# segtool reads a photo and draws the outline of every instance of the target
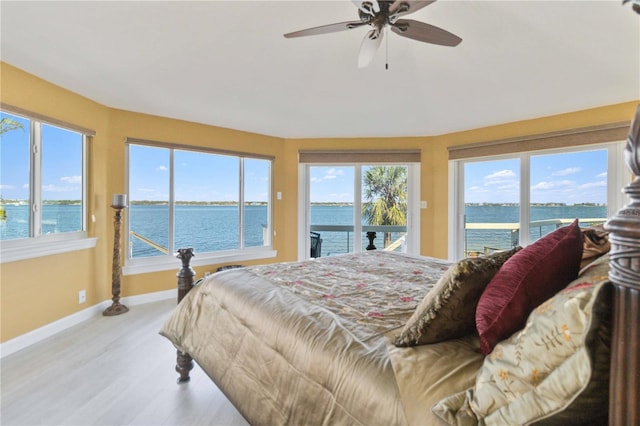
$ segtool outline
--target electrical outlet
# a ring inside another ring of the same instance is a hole
[[[86,302],[86,290],[80,290],[78,294],[78,304],[81,304]]]

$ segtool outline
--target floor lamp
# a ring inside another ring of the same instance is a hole
[[[114,194],[111,207],[115,210],[114,223],[114,240],[113,253],[112,276],[112,305],[103,312],[103,316],[113,316],[122,314],[128,312],[128,308],[120,303],[121,273],[122,272],[120,260],[121,246],[120,230],[122,219],[122,212],[127,206],[127,198],[126,194]]]

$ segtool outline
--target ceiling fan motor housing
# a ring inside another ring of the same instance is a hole
[[[374,3],[370,1],[363,1],[361,5],[358,9],[360,20],[364,23],[376,27],[380,27],[388,24],[392,24],[400,15],[409,11],[410,7],[407,3],[401,3],[396,9],[392,15],[389,15],[390,6],[396,2],[393,0],[377,0],[377,7],[375,7]]]

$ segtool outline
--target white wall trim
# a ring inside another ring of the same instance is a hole
[[[277,255],[277,251],[267,246],[262,247],[252,247],[241,250],[218,251],[214,253],[202,254],[196,253],[190,263],[190,267],[219,265],[224,263],[239,262],[275,258]],[[180,269],[181,263],[173,253],[172,255],[144,258],[128,259],[125,265],[122,269],[123,276],[171,270],[176,270]],[[215,272],[212,268],[211,272]]]
[[[96,246],[97,238],[66,238],[57,234],[51,238],[47,236],[17,240],[4,240],[0,249],[0,263],[6,263],[64,253],[74,251],[95,248]],[[74,236],[79,233],[73,233]]]
[[[34,344],[42,341],[73,326],[77,325],[96,316],[102,315],[102,312],[111,305],[112,301],[110,299],[68,316],[62,318],[44,326],[26,333],[0,344],[0,359],[12,354]],[[177,289],[173,289],[134,296],[123,297],[120,302],[128,306],[133,306],[170,299],[177,299]]]

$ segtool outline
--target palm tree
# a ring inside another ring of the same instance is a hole
[[[407,206],[406,202],[407,196],[407,171],[406,167],[400,166],[379,166],[368,169],[364,176],[363,182],[365,201],[363,208],[362,214],[369,224],[374,225],[398,225],[402,226],[406,225],[406,220]],[[391,242],[391,232],[384,232],[384,247],[387,247]]]
[[[0,119],[0,135],[13,130],[20,129],[24,129],[22,124],[8,117],[4,117]],[[0,220],[6,220],[7,216],[4,206],[4,201],[0,193]]]
[[[0,135],[1,135],[7,132],[18,129],[23,129],[23,125],[20,123],[8,117],[3,117],[0,121]]]

